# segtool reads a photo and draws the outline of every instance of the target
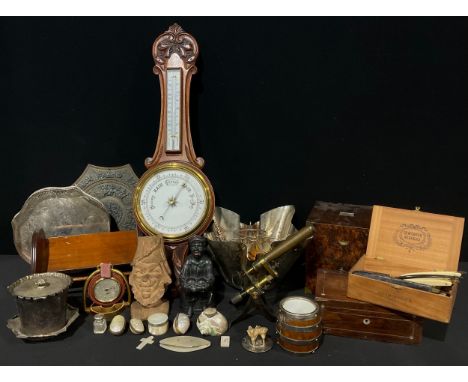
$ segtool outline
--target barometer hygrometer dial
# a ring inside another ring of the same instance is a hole
[[[144,174],[135,190],[134,199],[134,210],[139,227],[147,234],[161,234],[167,241],[172,242],[182,241],[194,234],[202,232],[211,221],[213,213],[213,191],[211,185],[204,174],[195,167],[186,163],[168,162],[155,167]]]
[[[109,307],[118,303],[121,302],[128,288],[128,284],[124,275],[120,271],[113,269],[109,266],[107,272],[103,272],[104,266],[102,265],[98,269],[91,274],[86,281],[84,289],[85,298],[88,298],[92,301],[93,305],[104,307]]]

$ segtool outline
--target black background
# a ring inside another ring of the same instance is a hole
[[[32,191],[48,186],[67,186],[77,179],[88,163],[104,166],[116,166],[130,162],[138,176],[144,172],[144,159],[153,154],[159,125],[160,95],[158,78],[152,73],[153,62],[151,48],[154,39],[176,21],[197,39],[200,49],[197,74],[193,77],[191,99],[191,123],[196,154],[206,159],[205,171],[214,185],[218,205],[239,212],[245,222],[257,220],[260,213],[280,205],[296,205],[295,225],[302,226],[315,200],[411,208],[417,205],[426,211],[461,216],[468,216],[466,131],[468,124],[468,24],[466,18],[393,18],[387,17],[279,18],[173,17],[107,18],[95,17],[29,18],[0,18],[0,130],[2,134],[0,156],[1,191],[0,198],[0,253],[15,253],[10,222]]]

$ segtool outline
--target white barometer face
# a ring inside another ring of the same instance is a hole
[[[178,239],[186,237],[197,230],[206,221],[211,201],[211,195],[206,182],[202,175],[190,167],[179,163],[169,163],[157,167],[145,173],[136,189],[134,201],[137,220],[146,233],[153,234],[160,233],[166,238]]]
[[[115,300],[119,297],[121,290],[119,283],[115,279],[102,278],[96,282],[96,284],[94,287],[94,292],[95,298],[101,302],[110,302]]]

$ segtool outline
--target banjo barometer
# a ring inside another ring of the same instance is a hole
[[[134,199],[134,209],[136,221],[141,231],[148,235],[162,234],[168,255],[172,260],[177,281],[187,253],[187,241],[193,235],[203,233],[212,221],[215,203],[212,185],[201,169],[205,163],[202,158],[196,157],[191,137],[189,112],[190,86],[192,76],[197,70],[195,64],[199,50],[196,40],[175,23],[156,39],[153,45],[152,52],[155,63],[153,72],[159,76],[161,93],[161,107],[160,126],[155,151],[152,157],[145,160],[146,171],[135,188]]]

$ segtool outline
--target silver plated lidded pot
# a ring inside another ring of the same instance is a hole
[[[50,272],[46,273],[39,273],[26,276],[18,280],[7,287],[8,290],[16,299],[18,311],[19,324],[16,330],[24,337],[29,337],[46,336],[54,334],[64,328],[67,324],[67,301],[68,289],[72,282],[72,278],[66,274],[55,272]]]

